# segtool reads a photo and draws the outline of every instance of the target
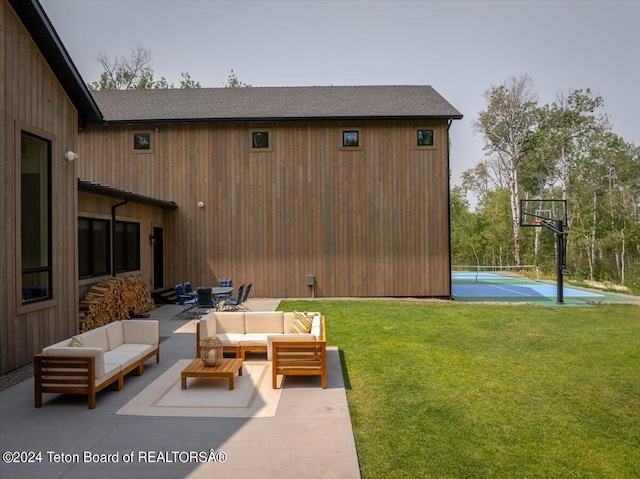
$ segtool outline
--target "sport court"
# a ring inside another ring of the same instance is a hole
[[[509,273],[503,274],[492,272],[473,272],[461,271],[452,273],[452,295],[454,300],[465,302],[484,302],[488,301],[505,302],[529,302],[546,306],[557,306],[557,285],[553,283],[540,282],[523,276]],[[564,285],[563,292],[564,305],[581,305],[596,304],[606,299],[610,300],[617,295],[589,291]]]

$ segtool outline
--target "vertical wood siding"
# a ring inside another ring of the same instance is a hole
[[[232,277],[235,284],[253,282],[256,297],[309,297],[311,292],[305,280],[308,274],[316,275],[316,297],[449,296],[447,120],[414,121],[384,120],[350,122],[315,121],[248,123],[196,123],[92,127],[80,135],[80,177],[163,199],[176,201],[178,209],[166,213],[167,285],[188,280],[197,285],[209,285],[224,277]],[[153,153],[142,154],[133,152],[133,131],[151,131]],[[261,152],[250,149],[251,132],[269,129],[271,149]],[[352,151],[342,149],[342,130],[359,128],[362,148]],[[435,146],[431,149],[415,149],[416,128],[433,128]],[[199,200],[205,204],[204,208],[196,207]]]
[[[149,290],[153,290],[153,248],[148,237],[153,234],[153,227],[164,227],[164,212],[161,208],[149,206],[133,202],[130,202],[116,209],[116,221],[122,221],[140,223],[140,270],[117,275],[124,276],[137,275],[146,284]],[[84,217],[111,220],[111,209],[112,205],[119,203],[123,200],[82,192],[78,192],[78,217]],[[105,277],[85,279],[80,281],[79,290],[79,297],[81,300],[86,292],[90,290],[92,285],[101,281]]]
[[[77,131],[77,112],[7,1],[3,1],[0,7],[0,96],[3,100],[0,109],[3,127],[0,131],[0,150],[3,156],[0,165],[0,222],[3,226],[0,230],[0,264],[3,280],[0,285],[0,371],[3,373],[33,361],[33,354],[43,347],[76,333],[78,295],[77,290],[76,163],[64,161],[64,152],[75,147]],[[21,303],[20,248],[20,132],[24,130],[51,139],[53,254],[52,261],[53,273],[52,282],[54,301],[22,307]]]

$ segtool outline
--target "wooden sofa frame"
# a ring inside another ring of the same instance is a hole
[[[289,375],[308,376],[321,376],[321,385],[324,390],[326,387],[326,342],[325,319],[322,315],[321,322],[321,335],[322,339],[312,341],[306,340],[297,341],[285,340],[281,341],[273,340],[271,344],[272,376],[272,388],[277,389],[277,375],[285,376]]]
[[[141,376],[144,372],[144,362],[156,355],[156,362],[159,363],[160,350],[159,346],[134,363],[96,386],[95,381],[95,356],[80,356],[54,355],[39,353],[34,356],[35,407],[39,409],[42,405],[42,393],[49,393],[88,395],[88,409],[94,409],[96,405],[96,394],[111,384],[116,383],[115,390],[122,390],[124,383],[124,376],[136,369],[136,375]]]
[[[277,388],[277,375],[303,375],[307,376],[314,375],[321,376],[322,388],[326,388],[326,342],[325,317],[321,316],[321,339],[311,340],[293,340],[289,339],[280,341],[273,338],[271,355],[273,388]],[[233,352],[236,358],[245,359],[246,351],[267,351],[267,346],[223,346],[223,352]],[[200,358],[200,328],[196,327],[196,357]]]

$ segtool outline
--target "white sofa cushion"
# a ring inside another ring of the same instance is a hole
[[[267,346],[267,338],[271,333],[248,333],[243,336],[240,342],[240,346]]]
[[[102,378],[105,374],[104,352],[103,352],[102,348],[84,347],[48,347],[43,349],[43,353],[47,355],[78,356],[95,356],[94,364],[96,380]]]
[[[125,343],[117,348],[118,351],[122,351],[131,352],[137,353],[141,357],[155,350],[156,345],[143,344],[133,344]]]
[[[245,334],[245,321],[243,312],[214,312],[217,321],[216,326],[216,336],[221,333],[234,334]]]
[[[224,346],[229,346],[236,347],[240,346],[240,341],[244,338],[245,334],[233,333],[228,334],[224,333],[217,333],[215,336],[219,338],[222,342]],[[201,338],[204,339],[206,338]]]
[[[283,333],[284,321],[282,312],[272,311],[265,312],[245,312],[245,331],[247,334],[254,333]]]
[[[295,320],[295,316],[294,312],[284,312],[283,315],[283,332],[289,332],[293,326],[293,324]]]
[[[217,329],[216,324],[217,320],[215,314],[213,312],[206,315],[199,320],[198,324],[200,339],[202,340],[207,338],[216,336]]]
[[[94,329],[73,337],[75,341],[74,347],[78,347],[100,348],[104,351],[109,351],[109,346],[105,327],[99,327],[101,328]]]
[[[120,347],[113,351],[109,351],[104,354],[105,367],[108,367],[110,365],[120,365],[121,370],[126,368],[130,366],[140,359],[140,354],[136,352],[124,351]]]
[[[315,338],[316,339],[322,339],[321,320],[321,315],[319,314],[315,314],[312,321],[311,333]]]
[[[159,342],[159,322],[156,320],[124,320],[126,321],[121,321],[123,329],[124,339],[124,343],[141,344],[148,344],[157,345]],[[149,326],[149,324],[153,324],[153,326]]]
[[[109,350],[113,350],[124,343],[124,336],[122,324],[122,321],[115,321],[108,324],[105,327],[109,348]]]

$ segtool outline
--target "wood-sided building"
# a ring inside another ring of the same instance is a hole
[[[92,124],[103,124],[103,116],[41,6],[37,0],[3,0],[0,4],[0,154],[0,275],[0,374],[32,362],[34,354],[46,346],[78,333],[80,297],[89,285],[102,278],[94,276],[79,280],[86,265],[87,235],[83,235],[84,216],[112,219],[112,205],[127,201],[126,207],[116,210],[118,223],[162,224],[164,212],[176,207],[174,203],[158,200],[119,189],[78,180],[78,160],[66,152],[78,152],[78,132]],[[140,248],[140,239],[136,245],[138,261],[146,265],[148,252]],[[112,238],[108,238],[104,248],[112,259]],[[111,275],[114,262],[110,262],[103,275]]]
[[[2,155],[0,166],[0,264],[2,279],[0,285],[0,371],[5,372],[32,361],[34,351],[77,332],[78,293],[77,284],[77,194],[77,163],[65,159],[65,151],[75,151],[79,125],[102,122],[102,117],[91,96],[80,80],[57,36],[51,33],[46,17],[37,1],[2,0],[0,7],[0,87],[1,109],[0,151]]]
[[[29,363],[41,348],[77,333],[80,298],[92,285],[109,276],[139,275],[150,289],[190,280],[194,285],[213,285],[221,277],[254,284],[253,295],[265,297],[370,297],[389,296],[450,297],[448,129],[462,115],[429,86],[257,88],[89,92],[38,0],[2,0],[0,11],[0,115],[3,127],[0,131],[0,225],[0,274],[0,374]]]
[[[236,88],[94,92],[94,97],[105,118],[105,125],[88,126],[79,137],[80,177],[155,197],[173,199],[178,208],[166,216],[163,230],[165,285],[189,281],[196,285],[214,285],[219,278],[232,277],[235,284],[252,282],[255,296],[270,297],[450,297],[449,206],[449,126],[462,115],[430,86],[350,86],[344,87]],[[308,276],[314,276],[314,287],[308,285]]]

